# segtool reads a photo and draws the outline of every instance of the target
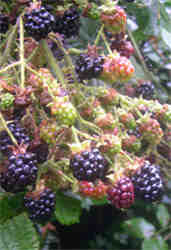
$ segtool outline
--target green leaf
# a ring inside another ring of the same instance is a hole
[[[163,204],[159,204],[161,205],[158,205],[156,215],[159,222],[162,227],[166,227],[168,224],[170,219],[170,215],[167,208]]]
[[[80,222],[79,221],[79,218],[81,214],[82,209],[81,206],[81,201],[78,200],[71,197],[66,196],[61,193],[58,193],[56,196],[56,204],[55,215],[58,220],[61,224],[68,225],[69,225]]]
[[[38,250],[39,248],[39,243],[36,232],[31,222],[25,214],[21,214],[21,215],[9,220],[0,226],[0,249],[5,250]]]
[[[155,237],[150,239],[145,239],[142,245],[142,250],[167,250],[169,249],[167,244],[161,236],[157,236],[159,237]]]
[[[171,49],[171,33],[166,30],[167,29],[161,28],[161,35],[163,40],[167,46]]]
[[[142,239],[151,237],[154,233],[155,231],[155,227],[150,223],[144,219],[142,218],[133,218],[133,219],[125,221],[123,225],[124,230],[131,236]]]
[[[14,195],[2,195],[0,198],[0,222],[1,224],[6,220],[10,218],[18,215],[23,209],[22,202],[23,198],[23,194],[18,194]]]

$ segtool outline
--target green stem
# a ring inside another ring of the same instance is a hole
[[[96,39],[94,43],[97,47],[98,44],[101,36],[102,31],[103,33],[104,26],[103,24],[98,32]]]
[[[5,50],[1,59],[0,60],[0,65],[1,65],[5,62],[6,62],[9,55],[11,51],[13,43],[17,42],[16,41],[15,36],[17,35],[18,21],[14,27],[13,27],[12,31],[9,35],[8,39],[7,40],[7,44]]]
[[[75,143],[80,144],[79,138],[78,137],[76,128],[73,126],[71,127],[72,133],[72,137],[73,135],[74,141]]]
[[[42,48],[44,49],[48,64],[49,64],[57,78],[58,78],[62,85],[65,85],[65,81],[63,73],[58,63],[55,59],[50,49],[49,48],[47,43],[46,40],[43,39],[41,42]]]
[[[25,67],[24,52],[24,31],[23,24],[22,15],[20,18],[20,54],[21,70],[21,82],[20,84],[21,88],[24,88],[25,80]]]
[[[110,55],[113,55],[113,53],[110,47],[105,35],[104,32],[101,32],[101,37],[102,37],[106,47]]]
[[[83,54],[81,53],[85,53],[88,51],[86,50],[81,50],[74,48],[69,48],[68,51],[69,54],[78,55]]]
[[[87,139],[93,140],[98,142],[98,139],[95,138],[83,132],[78,130],[78,129],[75,128],[75,129],[77,133],[77,134],[81,134],[79,135]]]
[[[85,120],[78,114],[78,119],[80,122],[82,124],[89,129],[93,130],[93,131],[99,135],[103,132],[102,131],[99,127],[94,124],[90,122]]]
[[[0,119],[4,128],[7,132],[11,139],[14,145],[18,146],[17,140],[15,138],[8,127],[4,118],[3,117],[2,113],[0,111]]]
[[[128,158],[126,159],[132,163],[134,163],[134,160],[129,157],[128,154],[127,154],[122,150],[119,152],[126,158]]]
[[[72,60],[68,52],[63,46],[62,42],[58,39],[56,39],[51,35],[50,37],[57,45],[60,50],[62,50],[63,54],[64,52],[64,57],[68,65],[68,66],[71,70],[72,78],[73,78],[75,83],[78,82],[76,76],[75,72],[75,68],[72,62]]]
[[[4,68],[0,70],[0,74],[5,72],[12,68],[17,66],[21,64],[21,62],[19,61],[14,63],[13,63]]]

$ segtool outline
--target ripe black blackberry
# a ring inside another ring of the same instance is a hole
[[[0,16],[0,33],[6,33],[9,27],[9,17],[1,13]]]
[[[139,96],[137,97],[141,96],[145,99],[149,100],[153,98],[154,96],[154,92],[155,88],[153,84],[150,82],[146,82],[142,83],[138,86],[136,88],[136,96]]]
[[[23,192],[28,185],[34,185],[37,177],[37,161],[35,157],[35,154],[25,152],[27,153],[11,154],[11,155],[8,160],[9,160],[9,163],[6,170],[0,174],[0,184],[3,189],[7,192],[15,193],[19,192]]]
[[[17,141],[19,145],[20,144],[22,143],[24,144],[28,144],[30,143],[30,139],[26,134],[26,132],[24,128],[20,126],[20,125],[17,121],[13,121],[15,122],[10,123],[7,125],[9,129],[10,130]],[[0,134],[0,150],[3,154],[8,155],[12,152],[12,150],[9,146],[13,145],[13,143],[7,132],[4,129]]]
[[[89,181],[93,182],[97,179],[105,179],[105,177],[108,171],[109,165],[107,161],[101,154],[97,148],[95,148],[89,152],[87,151],[85,151],[80,154],[75,155],[71,160],[70,163],[70,168],[72,169],[74,177],[81,181]]]
[[[152,202],[155,201],[160,200],[163,192],[163,183],[161,178],[160,173],[159,167],[155,165],[150,163],[149,161],[145,161],[144,165],[139,169],[137,171],[132,177],[132,181],[134,185],[135,196],[142,199],[146,201]]]
[[[48,33],[52,31],[54,26],[55,20],[54,16],[49,13],[44,7],[39,7],[41,8],[36,8],[31,10],[31,11],[26,13],[24,16],[24,26],[26,31],[28,35],[32,37],[36,40],[38,41],[42,39],[47,37]]]
[[[54,28],[54,32],[57,32],[64,35],[67,39],[68,38],[75,36],[79,34],[80,22],[80,15],[77,9],[78,8],[72,7],[64,12],[63,16],[57,16]]]
[[[119,209],[124,208],[128,208],[133,204],[134,200],[134,189],[133,185],[131,181],[128,177],[122,177],[122,178],[118,180],[118,181],[115,185],[108,188],[107,192],[108,198],[115,207]]]
[[[103,69],[103,65],[104,59],[102,56],[98,56],[96,57],[90,56],[87,54],[81,54],[77,60],[76,61],[76,67],[75,69],[80,79],[80,80],[84,80],[88,79],[97,78],[99,76]]]
[[[51,189],[47,188],[45,190],[40,193],[36,198],[36,194],[34,198],[34,192],[31,196],[30,194],[25,196],[24,199],[24,205],[27,209],[29,214],[30,219],[34,221],[42,223],[48,221],[52,215],[55,207],[55,194]]]

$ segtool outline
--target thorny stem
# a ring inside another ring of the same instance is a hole
[[[22,63],[19,61],[17,62],[15,62],[0,70],[0,74],[5,72],[12,68],[20,65]]]
[[[134,47],[136,55],[139,60],[139,61],[141,64],[144,71],[144,72],[150,81],[151,81],[155,84],[157,88],[161,89],[161,87],[163,91],[166,92],[165,90],[159,83],[155,78],[153,74],[150,72],[149,71],[145,63],[143,56],[142,56],[140,51],[133,36],[131,31],[129,30],[131,29],[127,29],[127,32],[130,39]]]
[[[60,40],[59,39],[55,39],[52,35],[50,37],[57,45],[60,50],[62,50],[63,54],[64,52],[64,57],[68,65],[71,70],[71,73],[75,83],[77,83],[77,80],[75,72],[75,67],[73,65],[72,60],[68,52],[63,46]]]
[[[48,64],[49,64],[57,78],[58,78],[62,85],[65,85],[65,81],[64,76],[62,70],[61,70],[59,65],[57,61],[57,59],[56,61],[52,53],[47,44],[46,40],[43,39],[41,42],[42,48],[44,49],[46,56]]]
[[[21,82],[20,84],[21,88],[24,88],[25,80],[25,67],[24,52],[24,31],[23,24],[22,15],[20,18],[20,54],[21,70]]]
[[[17,140],[15,138],[8,127],[4,118],[1,112],[0,113],[0,119],[4,128],[7,132],[11,139],[14,145],[15,144],[17,147],[18,145]]]
[[[75,143],[80,144],[79,138],[78,137],[76,128],[73,126],[71,127],[72,133],[72,137],[73,135],[74,141]]]
[[[113,53],[106,39],[106,37],[104,33],[105,32],[101,32],[101,37],[102,37],[106,47],[110,55],[113,55]]]
[[[101,36],[102,31],[103,33],[104,26],[103,24],[98,32],[96,39],[94,43],[97,47],[98,44]]]
[[[0,59],[0,65],[1,65],[5,62],[6,62],[7,59],[11,51],[13,43],[15,42],[15,36],[17,35],[18,21],[14,27],[13,27],[12,31],[9,35],[8,39],[7,40],[7,44],[4,52],[1,58]]]

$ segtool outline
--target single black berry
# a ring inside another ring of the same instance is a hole
[[[19,144],[23,143],[24,144],[29,144],[30,142],[30,138],[28,137],[24,128],[20,126],[20,125],[16,120],[15,122],[9,123],[8,126],[9,129]],[[0,150],[3,154],[8,155],[12,152],[12,150],[9,146],[13,145],[13,143],[7,132],[4,129],[0,134]]]
[[[159,167],[155,165],[150,163],[149,161],[145,161],[144,165],[139,169],[137,171],[133,176],[132,179],[133,185],[134,183],[134,188],[136,197],[143,199],[143,200],[152,202],[155,201],[160,200],[163,192],[163,183],[161,178],[160,173]]]
[[[54,28],[54,32],[57,32],[64,35],[67,39],[68,38],[75,36],[79,34],[80,22],[80,15],[77,9],[78,8],[72,7],[64,12],[63,16],[57,16]]]
[[[0,33],[6,33],[8,29],[9,25],[9,17],[1,13],[0,16]]]
[[[89,152],[87,151],[85,151],[80,154],[75,155],[71,160],[70,163],[70,168],[72,169],[74,177],[81,181],[83,180],[87,181],[91,181],[93,182],[97,179],[104,179],[108,171],[109,165],[107,161],[101,154],[98,149],[95,148]]]
[[[40,193],[37,197],[31,196],[29,195],[24,197],[24,205],[27,209],[29,214],[30,219],[37,222],[45,222],[49,220],[53,213],[55,206],[55,194],[51,189],[47,188],[45,190]]]
[[[136,87],[136,96],[139,96],[137,97],[141,96],[145,99],[149,100],[153,98],[154,96],[154,92],[155,88],[153,84],[150,82],[145,82]]]
[[[25,14],[24,17],[24,26],[26,31],[28,35],[32,37],[36,40],[38,41],[42,39],[47,37],[48,33],[52,31],[53,30],[53,26],[55,22],[54,16],[49,13],[44,7],[39,7],[41,8],[36,8],[34,9],[30,12]]]
[[[103,66],[104,58],[101,56],[96,57],[90,56],[87,54],[81,54],[77,60],[76,61],[76,68],[75,68],[78,75],[81,80],[88,79],[97,78],[99,76],[103,69]]]
[[[128,177],[124,177],[120,179],[119,179],[115,185],[108,188],[107,192],[108,198],[115,207],[120,209],[121,208],[128,208],[133,204],[134,200],[134,189],[133,185],[131,181]]]
[[[9,163],[6,170],[0,174],[0,184],[3,189],[7,192],[15,193],[19,192],[23,192],[28,185],[34,185],[37,177],[37,161],[35,157],[35,154],[31,153],[24,153],[22,154],[20,153],[16,155],[15,154],[11,154],[9,158]]]

